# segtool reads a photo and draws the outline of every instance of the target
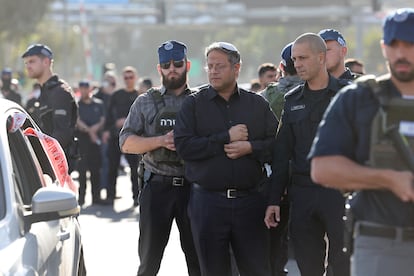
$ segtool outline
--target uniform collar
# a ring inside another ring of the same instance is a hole
[[[353,80],[357,78],[358,76],[354,73],[348,68],[346,68],[346,70],[340,75],[338,79],[342,79]]]
[[[164,96],[164,95],[167,91],[167,88],[166,87],[162,85],[160,88],[160,90],[159,90],[161,95]],[[190,94],[191,92],[191,91],[187,84],[186,84],[184,88],[184,93],[186,94]]]
[[[326,88],[328,95],[332,95],[331,96],[335,95],[337,91],[339,91],[342,87],[339,83],[338,79],[337,79],[329,74],[329,78],[328,85]],[[299,99],[304,97],[304,94],[305,90],[308,90],[307,82],[305,82],[302,86],[302,88],[300,92],[296,95],[295,96],[296,100],[300,100]]]
[[[208,99],[211,100],[220,95],[218,93],[210,84],[208,87],[207,96],[208,94]],[[236,85],[235,89],[231,97],[236,96],[234,95],[240,96],[240,90],[237,84]]]

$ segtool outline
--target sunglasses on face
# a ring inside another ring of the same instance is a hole
[[[161,63],[160,66],[163,69],[169,69],[172,62],[172,64],[173,64],[175,68],[179,68],[183,67],[185,62],[184,60],[179,60],[181,61],[174,61],[165,63]]]

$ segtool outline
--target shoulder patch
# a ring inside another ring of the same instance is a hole
[[[304,84],[301,84],[297,86],[292,89],[285,94],[285,98],[287,98],[298,93],[302,91],[303,85]]]
[[[61,84],[61,88],[63,88],[66,92],[71,93],[72,93],[72,89],[66,82],[62,82]]]

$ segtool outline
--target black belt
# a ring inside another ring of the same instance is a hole
[[[393,239],[399,239],[399,237],[404,241],[414,241],[414,228],[402,228],[386,226],[371,225],[362,223],[358,223],[357,226],[357,233],[359,233],[359,235],[366,236],[380,237],[384,238]]]
[[[197,190],[204,191],[212,193],[219,195],[228,199],[232,199],[244,197],[257,193],[258,190],[256,188],[254,189],[240,190],[231,188],[223,190],[210,190],[203,187],[196,183],[193,183],[193,188]]]
[[[179,187],[184,186],[185,182],[185,181],[184,177],[170,176],[160,175],[156,174],[152,174],[152,179],[157,179],[165,183],[171,183],[172,186],[176,186]]]

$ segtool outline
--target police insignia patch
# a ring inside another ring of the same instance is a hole
[[[173,49],[173,44],[170,42],[169,42],[164,45],[164,49],[168,51],[172,49]]]

